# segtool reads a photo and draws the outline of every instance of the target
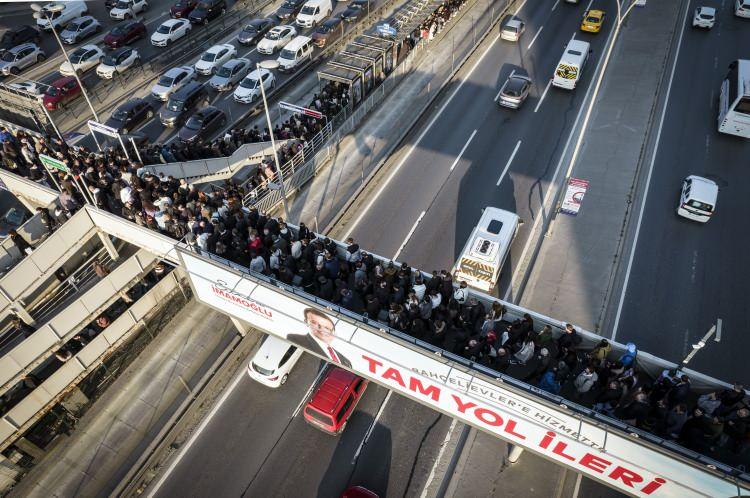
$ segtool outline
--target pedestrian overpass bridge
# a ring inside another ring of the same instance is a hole
[[[102,232],[140,247],[159,258],[182,267],[188,274],[195,296],[205,304],[268,333],[296,342],[291,336],[306,336],[309,332],[304,316],[311,311],[325,316],[332,324],[335,336],[332,345],[349,370],[517,446],[527,449],[628,494],[636,496],[705,497],[750,496],[750,475],[644,431],[441,349],[392,329],[380,322],[355,313],[264,275],[252,273],[246,268],[211,254],[199,254],[189,246],[104,211],[86,205],[87,218]],[[551,326],[558,335],[566,323],[505,302],[510,320],[529,313],[537,324]],[[40,186],[16,177],[5,183],[21,197],[47,199],[44,194],[32,192]],[[647,371],[659,372],[677,365],[642,352],[638,356],[639,366]],[[726,388],[730,385],[693,371],[685,370],[699,389],[710,390]],[[592,346],[602,338],[583,330],[584,346]],[[471,290],[472,295],[488,306],[497,299]],[[302,345],[310,353],[329,361],[321,352]],[[612,343],[615,355],[624,351],[624,345]],[[345,245],[337,241],[339,256],[344,256]],[[4,181],[9,174],[3,172],[0,176]]]

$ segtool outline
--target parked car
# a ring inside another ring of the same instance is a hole
[[[373,2],[370,0],[353,0],[344,11],[340,15],[341,19],[347,22],[355,22],[368,14],[368,10],[373,8]]]
[[[144,12],[148,9],[148,4],[146,0],[119,0],[114,8],[110,12],[110,17],[117,20],[132,19],[138,14]]]
[[[270,55],[287,44],[292,39],[297,36],[297,30],[292,26],[290,25],[274,26],[257,45],[257,51],[262,54]]]
[[[238,35],[238,42],[244,45],[250,45],[258,43],[265,35],[271,29],[278,24],[277,20],[270,18],[265,18],[263,19],[255,19],[251,21],[246,25],[243,28]]]
[[[6,30],[0,39],[0,50],[7,50],[25,43],[32,42],[39,46],[40,43],[41,35],[37,29],[29,25],[22,25]]]
[[[195,65],[195,68],[198,73],[204,75],[211,75],[224,63],[236,56],[238,50],[231,44],[221,44],[210,47],[201,57]]]
[[[325,432],[335,435],[343,431],[349,418],[365,391],[368,381],[348,371],[328,364],[325,372],[308,399],[303,412],[305,421]]]
[[[67,76],[56,80],[48,86],[42,100],[43,104],[47,110],[53,111],[75,99],[80,97],[82,93],[77,81],[74,76]]]
[[[50,32],[53,28],[59,31],[72,20],[78,17],[88,15],[89,11],[85,1],[77,1],[55,2],[47,4],[42,7],[42,11],[36,20],[37,27]]]
[[[76,72],[83,73],[93,68],[99,64],[104,57],[104,51],[96,45],[90,44],[79,47],[69,55],[70,63],[64,61],[58,71],[64,76],[72,76]]]
[[[213,134],[220,130],[220,128],[226,124],[226,116],[223,111],[213,106],[208,106],[199,110],[188,119],[183,127],[179,130],[178,135],[179,139],[184,142],[201,142],[210,139]]]
[[[263,338],[259,348],[249,363],[247,369],[248,375],[254,380],[272,388],[277,388],[285,384],[292,369],[302,355],[303,350],[294,345],[275,336],[267,335]]]
[[[211,87],[218,91],[226,91],[232,88],[246,76],[251,68],[251,61],[246,58],[238,58],[230,60],[222,65],[211,78],[208,83]]]
[[[532,81],[528,76],[512,73],[508,78],[501,88],[499,95],[498,104],[501,106],[517,109],[521,106],[528,96],[532,85]]]
[[[161,76],[157,82],[152,88],[151,93],[154,98],[161,101],[167,101],[170,95],[177,91],[188,83],[194,80],[196,75],[194,68],[187,66],[182,66],[169,69],[166,73]]]
[[[225,0],[201,0],[195,8],[191,12],[188,17],[191,23],[196,24],[205,24],[217,18],[226,12],[226,4]]]
[[[24,43],[3,52],[0,56],[0,72],[4,75],[17,75],[25,68],[44,60],[46,57],[45,53],[34,43]]]
[[[715,23],[716,13],[716,9],[712,7],[700,6],[695,9],[692,23],[692,27],[698,27],[707,29],[711,29]]]
[[[154,115],[154,110],[153,106],[147,99],[135,98],[129,100],[117,108],[106,122],[106,125],[116,129],[122,134],[127,134],[142,124],[151,119]]]
[[[187,18],[197,5],[199,0],[177,0],[174,5],[170,9],[170,16],[173,18]]]
[[[233,97],[236,102],[248,104],[251,103],[260,97],[261,91],[258,80],[262,79],[264,91],[268,91],[275,87],[275,77],[268,69],[260,68],[249,73],[240,83],[234,92]]]
[[[341,19],[337,17],[334,17],[327,20],[317,27],[311,36],[314,44],[319,47],[324,47],[327,43],[332,42],[341,37],[343,32],[343,24]]]
[[[186,84],[170,96],[165,106],[163,106],[159,113],[160,120],[163,125],[169,127],[174,127],[182,123],[189,114],[201,104],[207,105],[209,101],[209,96],[203,84],[197,81],[193,81]]]
[[[285,0],[282,4],[277,10],[275,14],[281,21],[287,20],[295,18],[302,8],[306,1],[307,0]]]
[[[501,39],[514,42],[518,41],[525,30],[525,23],[521,19],[514,17],[508,21],[502,26],[501,31]]]
[[[116,26],[104,37],[104,44],[113,49],[127,45],[146,36],[147,32],[145,24],[142,21],[130,20]]]
[[[152,35],[150,40],[152,45],[160,47],[165,47],[177,40],[188,34],[192,28],[191,23],[186,19],[170,19],[163,22]]]
[[[92,16],[84,16],[75,19],[70,22],[60,34],[60,38],[63,43],[70,44],[74,44],[100,32],[102,28],[101,24]]]
[[[121,73],[136,65],[140,62],[140,55],[136,49],[131,47],[123,47],[115,50],[105,56],[102,62],[97,68],[97,75],[104,79],[112,79],[115,73]]]

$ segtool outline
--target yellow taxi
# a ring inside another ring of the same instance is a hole
[[[580,28],[582,31],[594,33],[598,33],[601,29],[605,15],[605,12],[601,10],[595,10],[591,9],[585,13]]]

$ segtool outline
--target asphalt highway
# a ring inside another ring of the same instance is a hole
[[[108,81],[100,79],[93,68],[81,77],[101,122],[105,122],[119,105],[134,97],[142,97],[153,103],[156,116],[138,127],[134,132],[145,135],[151,143],[168,142],[175,139],[178,128],[163,127],[158,118],[158,111],[163,103],[154,99],[150,94],[150,90],[160,75],[171,67],[185,65],[192,65],[202,56],[202,51],[184,59],[179,60],[157,72],[147,62],[166,49],[151,45],[150,36],[163,21],[169,19],[169,7],[175,2],[168,0],[153,0],[144,15],[138,17],[146,24],[148,36],[132,44],[138,51],[143,63]],[[4,78],[4,84],[31,79],[47,85],[60,77],[58,70],[64,59],[52,34],[42,34],[42,46],[48,57],[46,61],[27,68],[17,77]],[[50,113],[61,132],[89,133],[85,122],[93,117],[84,99],[79,97],[64,109]],[[219,93],[209,88],[211,104],[226,112],[228,125],[241,118],[250,109],[251,105],[236,103],[232,97],[233,90]],[[103,29],[101,33],[71,46],[65,46],[69,53],[78,46],[94,43],[103,48],[102,39],[117,22],[111,19],[102,2],[89,2],[91,14],[102,23]],[[203,50],[215,44],[232,43],[237,49],[237,56],[249,58],[254,64],[263,60],[277,58],[278,52],[270,56],[256,53],[255,46],[242,46],[237,40],[238,28],[225,31],[221,39],[204,45]],[[13,24],[35,24],[30,9],[28,14],[15,15],[11,20],[0,20],[0,27],[7,27]],[[277,0],[265,8],[257,17],[271,16],[283,1]],[[347,8],[347,2],[334,1],[334,16]],[[293,75],[274,71],[277,86]],[[235,0],[227,0],[228,10],[224,17],[229,20]],[[315,28],[303,29],[297,27],[298,34],[310,35]],[[354,28],[355,23],[342,23],[347,32]],[[210,77],[197,75],[197,80],[206,83]],[[186,37],[176,42],[175,46],[187,43]],[[380,2],[373,1],[373,9],[378,8]],[[323,49],[315,47],[313,57]],[[192,31],[196,33],[203,27],[195,26]],[[214,24],[221,22],[221,18],[210,22]],[[308,105],[308,101],[295,104]],[[358,22],[369,22],[365,19]]]
[[[748,55],[744,49],[750,42],[750,21],[733,15],[733,4],[725,3],[717,11],[716,26],[710,31],[691,28],[692,10],[701,3],[692,1],[682,41],[657,151],[651,169],[641,216],[636,213],[631,224],[640,228],[631,265],[622,264],[621,277],[628,285],[611,299],[610,316],[618,323],[615,332],[618,342],[633,341],[642,349],[679,363],[719,318],[723,322],[721,342],[709,341],[689,364],[691,368],[729,382],[737,380],[750,385],[750,376],[744,360],[744,353],[750,345],[747,333],[750,323],[750,312],[745,300],[750,290],[747,222],[750,212],[747,196],[750,180],[743,166],[750,147],[747,139],[718,133],[717,126],[719,88],[730,62]],[[682,180],[691,173],[716,180],[720,187],[716,213],[708,223],[701,224],[677,216],[676,212]],[[625,296],[619,308],[622,291]]]
[[[330,436],[307,424],[300,410],[320,368],[321,361],[305,353],[294,368],[286,384],[278,389],[270,389],[250,379],[244,370],[240,372],[225,402],[217,407],[214,416],[177,461],[145,493],[148,497],[254,496],[337,496],[349,486],[362,485],[384,496],[415,496],[426,481],[450,422],[449,418],[412,402],[396,402],[404,399],[370,383],[341,436]]]
[[[447,90],[451,99],[439,104],[437,114],[429,116],[406,139],[397,156],[395,175],[389,183],[384,183],[346,229],[362,246],[382,255],[396,257],[424,270],[451,268],[486,206],[494,206],[517,213],[524,221],[504,267],[496,292],[502,297],[521,254],[550,182],[554,175],[609,35],[611,26],[606,23],[598,35],[579,31],[581,17],[588,7],[614,11],[613,1],[594,0],[576,5],[562,2],[527,2],[518,15],[526,22],[526,30],[519,43],[496,39],[475,64],[472,72],[461,80],[462,87]],[[550,86],[552,75],[567,42],[573,37],[590,42],[592,54],[575,91],[563,90]],[[534,81],[531,94],[520,110],[500,108],[495,102],[499,89],[512,71],[526,72]]]

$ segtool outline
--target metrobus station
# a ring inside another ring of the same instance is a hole
[[[603,414],[405,334],[372,317],[364,316],[233,262],[175,240],[87,204],[58,230],[80,225],[93,234],[98,234],[105,246],[127,244],[140,251],[126,280],[153,266],[157,260],[170,265],[187,277],[197,300],[253,328],[291,341],[310,333],[304,316],[313,309],[332,323],[333,345],[342,365],[358,375],[514,445],[530,451],[632,496],[700,496],[723,497],[750,495],[750,475],[736,468]],[[24,377],[32,365],[76,333],[72,328],[68,333],[53,324],[41,324],[38,330],[0,359],[5,388]],[[0,438],[5,449],[21,439],[31,420],[57,401],[75,375],[62,384],[59,377],[41,384],[29,398],[0,418]],[[8,172],[0,172],[0,180],[29,206],[54,204],[57,192]],[[536,327],[550,325],[557,336],[562,332],[566,323],[505,302],[508,321],[520,318],[526,313],[532,316]],[[82,372],[102,350],[117,347],[117,342],[92,342],[75,355]],[[640,368],[656,377],[662,371],[678,367],[641,351],[637,358]],[[720,381],[683,368],[699,391],[707,392],[732,387]],[[602,337],[582,330],[580,349],[592,348]],[[469,294],[489,309],[496,298],[470,289]],[[333,240],[340,259],[345,260],[347,244]],[[625,346],[613,342],[612,358],[624,353]],[[307,352],[330,361],[329,357],[300,343]],[[34,252],[44,256],[44,242]],[[412,268],[412,275],[431,276]],[[0,279],[0,288],[7,291],[7,283]],[[376,261],[387,264],[388,260],[375,256]],[[30,276],[34,267],[26,267]]]

